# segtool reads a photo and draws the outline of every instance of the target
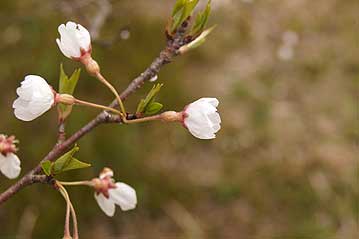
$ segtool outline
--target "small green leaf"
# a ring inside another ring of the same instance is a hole
[[[73,158],[72,158],[67,165],[63,170],[63,171],[67,171],[72,170],[84,168],[91,167],[91,164],[86,163],[78,160],[79,159]]]
[[[197,5],[199,1],[200,0],[183,0],[185,1],[180,1],[176,2],[176,4],[172,14],[172,21],[171,28],[171,32],[175,32],[178,27],[190,16],[191,16],[194,9]]]
[[[139,104],[137,108],[136,114],[137,113],[142,113],[146,112],[146,108],[153,102],[154,102],[156,96],[159,92],[163,84],[157,84],[153,86],[153,87],[148,94],[145,99],[142,99]]]
[[[78,69],[74,71],[70,78],[68,78],[68,77],[64,71],[63,66],[61,63],[60,68],[59,91],[60,94],[66,94],[73,95],[74,92],[81,73],[81,69]],[[72,106],[65,105],[63,104],[59,104],[58,106],[60,117],[63,120],[67,118],[70,114],[72,110]]]
[[[145,114],[146,116],[153,115],[159,112],[163,107],[162,103],[154,102],[152,103],[146,107]]]
[[[174,17],[181,9],[185,5],[186,1],[187,0],[177,0],[173,9],[172,13],[172,17]]]
[[[52,163],[50,161],[46,161],[42,163],[41,166],[44,172],[47,176],[50,176],[51,175]]]
[[[208,21],[209,16],[211,12],[211,0],[209,0],[205,9],[205,10],[197,15],[195,22],[191,30],[191,31],[190,35],[195,36],[201,33],[204,29],[205,28]]]
[[[145,108],[145,101],[146,100],[142,99],[141,100],[137,107],[136,113],[142,113]]]
[[[80,161],[73,157],[74,154],[79,151],[79,147],[75,145],[73,148],[58,159],[53,163],[52,172],[54,174],[59,174],[66,171],[83,168],[90,167],[91,165]]]

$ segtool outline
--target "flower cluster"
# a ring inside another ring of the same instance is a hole
[[[76,70],[72,76],[68,78],[61,67],[59,90],[56,91],[43,77],[36,75],[27,75],[16,91],[18,98],[13,102],[14,116],[23,121],[33,121],[57,105],[59,133],[58,142],[47,158],[39,164],[37,168],[24,177],[34,181],[51,183],[57,191],[61,193],[66,202],[66,212],[64,234],[64,238],[79,238],[76,213],[65,186],[85,185],[93,188],[95,192],[94,197],[99,206],[106,215],[112,217],[115,213],[117,204],[124,211],[133,210],[137,204],[137,197],[135,189],[123,182],[116,182],[113,178],[114,174],[111,168],[104,168],[99,176],[89,181],[69,182],[62,182],[56,179],[58,175],[66,171],[88,167],[92,165],[80,161],[72,156],[80,149],[76,144],[72,150],[65,153],[64,150],[70,147],[80,136],[76,133],[66,141],[65,123],[74,105],[79,105],[97,108],[108,112],[110,122],[120,122],[124,124],[130,124],[156,120],[161,120],[165,122],[179,122],[195,137],[201,139],[214,139],[221,126],[221,118],[217,110],[219,103],[217,98],[201,98],[189,104],[181,111],[168,111],[160,113],[163,105],[154,100],[163,84],[156,84],[144,99],[140,101],[136,111],[129,114],[123,103],[123,98],[112,84],[103,76],[99,65],[92,57],[91,35],[87,29],[79,24],[70,21],[65,24],[61,24],[58,28],[60,37],[56,39],[56,43],[64,56],[75,61],[82,63],[89,74],[98,80],[111,91],[116,98],[117,104],[106,106],[74,98],[73,93],[80,75],[80,70]],[[174,34],[181,31],[177,28],[188,28],[188,22],[198,1],[186,0],[177,0],[170,23],[166,28],[166,34],[168,42],[168,53],[159,55],[168,62],[169,58],[182,54],[201,45],[213,28],[204,30],[210,11],[210,1],[208,1],[206,9],[198,15],[191,29],[182,29],[184,34]],[[0,172],[9,178],[16,178],[21,172],[20,161],[16,154],[17,150],[15,137],[0,134]],[[140,78],[133,81],[124,92],[132,92],[146,81],[152,83],[158,81],[158,67],[151,67],[142,74]],[[175,37],[183,38],[180,44],[176,41]],[[73,224],[71,237],[70,222],[71,216]],[[56,159],[61,152],[65,154]],[[41,168],[43,175],[39,175]]]
[[[2,174],[11,179],[18,177],[20,173],[21,169],[20,165],[20,161],[18,157],[15,153],[17,150],[15,143],[17,143],[17,141],[14,136],[7,137],[6,135],[0,134],[0,170]]]
[[[115,95],[118,101],[121,111],[114,108],[104,106],[80,100],[69,94],[62,94],[57,92],[49,85],[45,79],[37,75],[27,75],[16,92],[19,97],[13,102],[14,113],[17,118],[24,121],[31,121],[42,115],[53,107],[59,103],[67,105],[84,105],[99,108],[121,116],[122,123],[136,123],[154,120],[160,120],[168,122],[179,122],[195,137],[201,139],[214,139],[221,126],[221,119],[217,109],[219,102],[216,98],[201,98],[195,102],[188,104],[181,112],[169,111],[150,116],[143,116],[146,114],[134,114],[137,118],[128,120],[126,116],[127,112],[122,104],[121,98],[114,87],[101,75],[99,66],[96,61],[92,59],[91,54],[92,50],[90,33],[82,26],[72,22],[68,22],[59,26],[60,39],[56,39],[59,48],[64,55],[69,58],[83,63],[89,73],[97,78],[109,88]],[[115,206],[117,205],[124,211],[130,210],[135,208],[137,203],[136,191],[130,186],[122,182],[116,182],[113,178],[113,172],[110,168],[105,168],[98,177],[90,181],[72,182],[64,182],[56,181],[59,187],[59,191],[63,194],[68,204],[67,214],[72,206],[71,202],[63,185],[85,185],[93,187],[95,191],[95,198],[98,204],[105,214],[111,217],[115,214]],[[16,155],[15,138],[0,135],[0,169],[3,174],[10,178],[14,178],[18,176],[20,172],[20,161]],[[153,82],[157,80],[158,76],[157,75],[147,80]],[[51,172],[46,175],[53,176]]]

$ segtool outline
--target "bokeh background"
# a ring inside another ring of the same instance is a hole
[[[353,0],[212,0],[213,10],[210,23],[219,25],[204,46],[177,59],[161,71],[158,81],[165,84],[158,98],[168,110],[180,110],[186,104],[204,96],[217,97],[220,101],[222,129],[215,140],[207,141],[197,140],[178,124],[165,124],[158,122],[127,126],[103,125],[79,141],[80,151],[76,157],[92,164],[92,168],[67,173],[60,178],[68,181],[94,178],[105,165],[115,169],[115,178],[136,187],[138,195],[138,208],[129,212],[117,211],[115,217],[109,219],[98,207],[89,188],[68,188],[79,217],[81,238],[172,238],[238,238],[263,239],[282,238],[293,239],[351,239],[358,238],[358,160],[359,30],[359,1]],[[58,25],[69,20],[74,20],[91,29],[94,38],[93,55],[102,67],[104,75],[121,91],[135,77],[143,71],[165,45],[164,30],[175,0],[79,0],[75,1],[35,0],[1,0],[0,8],[0,132],[17,136],[21,140],[19,155],[22,160],[23,173],[32,168],[56,143],[56,110],[32,122],[27,123],[19,121],[13,115],[11,105],[16,96],[15,90],[26,74],[37,74],[43,76],[54,86],[58,85],[59,65],[63,61],[67,74],[81,66],[62,56],[55,43]],[[62,238],[65,204],[59,193],[44,185],[34,185],[23,190],[0,208],[0,238]],[[76,92],[77,97],[104,104],[112,100],[111,93],[83,70]],[[70,135],[97,114],[96,110],[76,107],[69,121],[67,130]],[[153,84],[147,84],[125,103],[133,110]],[[13,182],[0,175],[0,191],[4,190]]]

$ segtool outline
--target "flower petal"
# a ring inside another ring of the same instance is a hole
[[[112,217],[114,215],[115,211],[115,206],[114,202],[110,199],[108,199],[101,193],[97,194],[96,192],[94,195],[94,196],[99,206],[102,210],[107,216]]]
[[[0,161],[2,161],[0,164],[0,171],[7,177],[11,179],[18,177],[21,171],[20,163],[21,165],[21,163],[19,159],[15,154],[11,153],[10,153],[5,157],[2,155],[0,155],[0,158],[3,157]]]
[[[109,191],[110,197],[116,204],[120,206],[123,211],[125,211],[130,210],[135,208],[137,203],[137,198],[135,190],[130,186],[124,183],[118,182],[115,189],[110,189]]]

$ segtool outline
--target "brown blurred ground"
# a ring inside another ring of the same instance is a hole
[[[158,81],[166,83],[159,97],[167,109],[181,109],[185,104],[203,96],[219,97],[223,125],[215,141],[200,141],[195,139],[178,125],[155,123],[122,127],[102,126],[80,142],[79,159],[93,163],[93,168],[64,175],[63,179],[87,179],[95,176],[104,165],[115,169],[117,179],[134,186],[138,192],[139,204],[136,210],[124,213],[118,210],[114,218],[107,218],[99,209],[90,190],[83,188],[69,188],[71,196],[79,215],[81,238],[250,238],[267,239],[278,238],[353,239],[359,237],[358,226],[358,143],[359,45],[359,2],[355,0],[213,0],[213,13],[210,23],[219,25],[205,45],[198,50],[179,58],[160,73]],[[0,100],[0,132],[14,134],[21,140],[20,151],[24,171],[34,166],[55,143],[55,111],[31,123],[18,122],[12,114],[11,104],[15,97],[15,89],[26,74],[40,74],[53,85],[57,84],[59,65],[63,61],[68,74],[78,66],[62,56],[56,47],[57,26],[68,20],[74,20],[86,25],[85,17],[96,15],[95,3],[88,4],[84,1],[3,0],[0,4]],[[112,10],[94,45],[94,56],[100,63],[105,74],[121,90],[146,67],[164,45],[163,31],[174,1],[156,0],[111,0]],[[24,190],[0,209],[0,238],[60,238],[63,229],[64,203],[58,193],[43,185],[35,185]],[[84,72],[75,94],[80,97],[101,103],[110,102],[111,94]],[[72,133],[95,115],[96,111],[80,109],[74,111],[68,129]],[[147,84],[127,103],[131,109],[152,85]],[[0,191],[12,183],[0,175]],[[79,11],[71,11],[71,6],[80,6]],[[131,35],[126,39],[127,30]]]

